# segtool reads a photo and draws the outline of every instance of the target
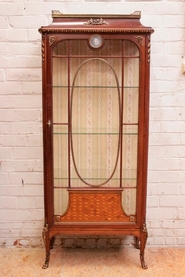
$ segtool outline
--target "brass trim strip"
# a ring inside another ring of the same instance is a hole
[[[90,17],[95,18],[99,17],[106,18],[118,18],[116,19],[123,18],[136,18],[140,19],[141,17],[141,12],[139,11],[135,11],[134,13],[130,14],[64,14],[58,10],[52,10],[52,17],[55,18],[85,18]]]

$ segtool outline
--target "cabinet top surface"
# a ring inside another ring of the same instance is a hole
[[[42,26],[39,30],[40,33],[67,32],[125,32],[132,32],[153,33],[153,28],[143,26],[140,22],[141,12],[137,11],[131,14],[124,15],[118,14],[64,14],[57,10],[52,11],[52,15],[53,21],[49,26]]]

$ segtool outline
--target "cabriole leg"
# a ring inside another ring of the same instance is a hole
[[[146,223],[143,223],[143,227],[141,231],[140,249],[140,256],[141,266],[143,269],[147,269],[148,268],[145,262],[144,253],[147,240],[148,236],[148,232],[146,227]]]
[[[47,269],[49,266],[50,253],[46,252],[46,256],[44,264],[43,263],[42,269]]]
[[[43,229],[43,234],[42,232],[43,239],[45,246],[46,252],[46,256],[45,261],[42,267],[44,269],[48,268],[49,264],[50,254],[50,243],[48,230],[48,226],[47,223]]]

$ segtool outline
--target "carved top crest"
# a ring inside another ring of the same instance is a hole
[[[109,24],[102,18],[97,19],[93,18],[90,18],[90,21],[89,19],[87,23],[84,24],[87,25],[98,25]]]
[[[81,32],[98,32],[102,33],[103,32],[130,33],[134,32],[135,33],[153,33],[153,28],[143,26],[140,21],[141,15],[141,11],[135,11],[134,13],[123,15],[125,14],[81,14],[83,15],[77,14],[64,14],[57,10],[52,11],[53,22],[48,26],[43,26],[38,30],[42,33],[61,33],[76,32],[74,33]]]

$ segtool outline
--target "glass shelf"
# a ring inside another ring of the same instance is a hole
[[[101,129],[94,128],[96,129],[90,128],[82,128],[75,130],[75,128],[72,128],[72,130],[71,134],[74,135],[119,135],[119,130],[117,127],[116,130],[109,130],[105,128],[99,128]],[[131,123],[130,125],[126,124],[127,125],[123,125],[123,128],[122,135],[138,135],[138,125],[136,122],[135,124]],[[68,125],[62,125],[59,123],[53,123],[54,127],[53,135],[68,135]]]
[[[71,136],[72,135],[111,135],[115,136],[116,134],[118,137],[119,133],[119,129],[117,127],[116,130],[109,130],[105,128],[95,129],[90,128],[88,131],[87,128],[83,128],[75,130],[75,128],[72,128]],[[129,124],[131,125],[127,125],[123,126],[122,135],[138,135],[138,124]],[[53,123],[54,127],[53,135],[68,135],[68,125],[65,125],[65,126],[55,123],[54,124]]]
[[[69,56],[67,55],[52,55],[52,58],[55,59],[69,58],[79,58],[77,59],[84,58],[96,58],[100,56],[98,55],[80,55],[70,54]],[[125,56],[120,55],[116,55],[112,56],[108,55],[101,55],[101,58],[108,59],[106,58],[111,59],[116,59],[114,58],[120,59],[124,58],[128,59],[131,58],[135,59],[139,59],[139,55],[133,56],[135,55],[127,55],[129,56],[123,55]]]
[[[102,180],[106,181],[108,179],[106,178],[83,178],[83,180]],[[57,177],[55,178],[54,176],[54,180],[68,180],[69,178],[65,177],[67,178],[61,178]],[[122,180],[137,180],[137,178],[122,178]],[[111,181],[113,181],[118,180],[119,182],[120,178],[112,178]],[[71,178],[69,179],[72,180],[79,180],[79,178],[75,177],[77,178]]]
[[[80,133],[77,132],[77,133],[72,132],[71,134],[74,135],[119,135],[119,133],[107,133],[109,132],[105,133],[89,133],[91,132],[87,133],[78,132]],[[68,132],[61,132],[59,133],[53,133],[53,135],[68,135]],[[129,133],[124,133],[121,135],[138,135],[138,133],[131,133],[127,132]]]
[[[109,88],[112,88],[117,89],[117,86],[66,86],[56,85],[51,86],[55,89],[56,88],[69,88],[67,87],[74,88],[107,88],[105,89]],[[138,86],[124,86],[123,89],[130,89],[128,88],[133,89],[137,89],[140,87]],[[123,87],[119,86],[120,89]]]

